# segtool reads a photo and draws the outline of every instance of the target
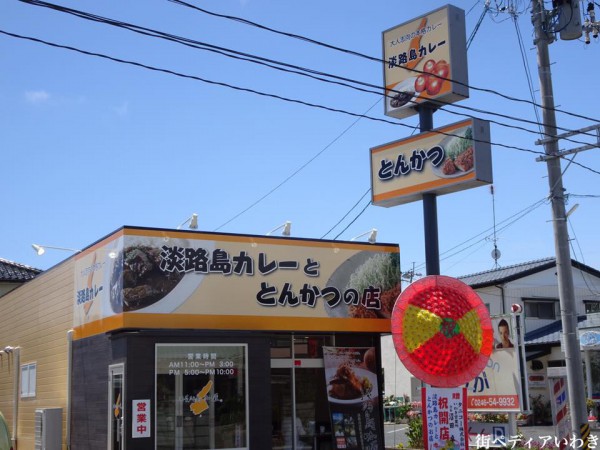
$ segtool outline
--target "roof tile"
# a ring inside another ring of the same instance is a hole
[[[22,282],[29,281],[42,272],[42,270],[8,260],[0,258],[0,282]]]

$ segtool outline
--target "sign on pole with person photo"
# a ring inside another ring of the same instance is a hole
[[[474,411],[499,412],[521,412],[520,396],[521,388],[520,384],[519,359],[520,351],[516,337],[514,321],[510,315],[491,316],[494,333],[494,347],[486,366],[480,374],[466,385],[467,389],[467,401],[468,409]]]

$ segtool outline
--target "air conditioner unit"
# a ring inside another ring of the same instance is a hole
[[[35,450],[62,450],[62,408],[43,408],[35,410]]]

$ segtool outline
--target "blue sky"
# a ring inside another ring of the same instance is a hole
[[[89,56],[0,34],[0,102],[3,210],[0,257],[47,270],[70,253],[50,250],[40,258],[31,250],[31,243],[80,249],[124,225],[175,228],[193,213],[199,214],[199,230],[262,235],[289,219],[293,236],[307,238],[349,239],[377,227],[378,241],[400,244],[402,269],[425,272],[422,202],[387,208],[369,205],[369,148],[410,136],[409,128],[315,108]],[[13,0],[2,0],[0,30],[231,85],[384,119],[381,96],[333,85],[149,37]],[[549,192],[546,167],[532,153],[492,146],[495,197],[486,186],[437,198],[441,273],[456,276],[492,269],[494,209],[501,266],[555,255],[550,204],[540,202]],[[382,66],[375,62],[202,13],[165,0],[60,1],[60,5],[235,50],[382,86]],[[446,4],[438,1],[284,1],[251,0],[191,1],[196,6],[376,57],[381,57],[381,32]],[[531,100],[524,64],[528,66],[539,103],[537,66],[528,1],[511,2],[520,13],[517,21],[527,61],[522,60],[516,24],[507,14],[488,12],[468,49],[469,85]],[[559,109],[599,120],[596,79],[600,69],[600,41],[587,45],[582,40],[554,42],[550,47],[555,103]],[[597,149],[578,154],[575,161],[593,170],[571,164],[565,172],[563,182],[569,196],[567,209],[578,203],[569,225],[575,257],[600,270],[598,243],[600,155]],[[470,98],[459,104],[519,118],[517,122],[480,113],[472,115],[537,130],[521,120],[535,120],[534,106],[471,89]],[[538,151],[539,135],[491,124],[491,142]],[[467,14],[467,38],[483,13],[484,1],[455,1]],[[558,126],[576,130],[594,122],[558,113]],[[461,121],[465,117],[438,110],[433,117],[435,127]],[[419,122],[415,116],[397,122],[414,127]],[[560,149],[578,146],[566,141]],[[462,115],[471,112],[449,107]]]

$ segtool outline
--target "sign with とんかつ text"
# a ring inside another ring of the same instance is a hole
[[[371,180],[373,205],[389,207],[420,200],[425,193],[441,195],[492,183],[491,147],[489,122],[476,119],[471,119],[441,127],[414,136],[371,148]]]

